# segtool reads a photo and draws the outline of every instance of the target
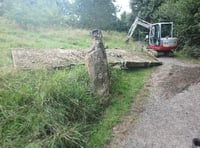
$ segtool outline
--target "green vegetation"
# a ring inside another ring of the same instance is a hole
[[[65,68],[61,70],[48,70],[42,69],[21,71],[12,68],[11,48],[47,48],[50,50],[53,48],[74,49],[82,49],[89,48],[91,44],[90,30],[94,28],[104,29],[103,36],[105,47],[112,48],[135,49],[136,47],[132,42],[125,44],[126,33],[119,33],[111,30],[126,31],[137,15],[150,22],[167,21],[173,21],[175,24],[175,34],[180,40],[181,53],[198,58],[200,53],[199,49],[200,38],[199,34],[200,4],[199,0],[131,0],[130,3],[133,13],[129,14],[123,13],[120,19],[116,17],[117,9],[113,4],[114,0],[74,0],[72,3],[67,0],[7,0],[0,0],[0,147],[15,147],[19,148],[24,147],[30,148],[51,147],[92,147],[103,147],[106,142],[110,140],[110,135],[113,127],[119,120],[120,116],[127,112],[137,93],[143,86],[152,69],[137,69],[130,71],[123,71],[110,69],[112,83],[111,94],[109,98],[98,98],[92,93],[89,78],[86,70],[84,66],[79,66],[72,68]]]
[[[116,29],[115,25],[117,22],[116,12],[116,8],[112,2],[114,1],[112,0],[100,0],[102,1],[96,0],[77,0],[71,5],[74,6],[74,14],[75,14],[80,17],[80,21],[79,19],[78,23],[80,27],[89,28],[93,28],[94,26],[100,29]]]
[[[65,147],[80,146],[85,144],[87,135],[89,134],[89,130],[88,126],[97,120],[100,108],[92,97],[86,93],[89,85],[87,74],[84,68],[77,68],[72,70],[54,71],[47,71],[43,70],[35,71],[16,71],[2,77],[0,83],[1,87],[0,92],[1,92],[0,101],[0,124],[1,130],[0,145],[4,147]]]
[[[107,107],[101,104],[101,100],[89,94],[89,80],[86,71],[84,67],[78,67],[74,69],[68,69],[56,71],[47,71],[43,70],[33,71],[14,71],[11,73],[0,77],[0,105],[0,144],[4,147],[55,147],[101,147],[109,138],[113,125],[115,125],[119,119],[119,117],[127,111],[137,92],[141,89],[150,70],[139,70],[127,72],[115,70],[112,70],[112,91],[110,99],[110,105]]]
[[[94,132],[91,137],[89,142],[88,147],[102,148],[104,144],[110,140],[112,130],[111,130],[114,125],[118,122],[120,117],[127,112],[134,101],[134,99],[139,90],[141,90],[149,75],[152,71],[153,69],[149,68],[151,69],[138,69],[127,71],[112,70],[111,74],[112,82],[111,103],[111,104],[106,110],[104,114],[103,118],[94,128]]]
[[[90,30],[77,29],[71,28],[63,28],[65,27],[57,28],[46,28],[46,29],[38,27],[39,28],[34,28],[28,31],[21,29],[20,26],[13,22],[7,20],[1,17],[0,18],[0,42],[1,40],[0,49],[1,54],[0,57],[0,66],[8,65],[12,64],[12,62],[10,58],[10,49],[13,48],[17,48],[21,47],[26,48],[54,48],[77,49],[85,49],[90,47],[91,45],[91,41]],[[124,33],[120,33],[113,31],[104,31],[103,34],[105,42],[105,46],[109,47],[110,48],[116,48],[131,49],[135,48],[135,46],[133,42],[129,44],[125,44],[124,41],[126,38],[126,34]]]
[[[122,13],[120,18],[117,17],[117,13],[120,8],[114,5],[115,0],[70,0],[25,0],[0,0],[0,15],[9,19],[14,22],[16,22],[25,29],[35,28],[42,27],[67,27],[74,27],[88,29],[92,29],[96,28],[106,30],[128,31],[129,27],[133,22],[137,15],[138,16],[147,21],[153,23],[166,21],[170,21],[174,22],[174,36],[178,38],[179,40],[178,48],[184,55],[196,58],[200,58],[200,32],[199,28],[200,16],[200,0],[134,0],[130,0],[130,8],[132,9],[132,13],[127,14],[126,12]],[[134,36],[140,39],[145,37],[145,35],[140,33],[139,31],[135,31]],[[140,28],[140,31],[149,32],[143,28]]]
[[[22,71],[22,70],[12,69],[11,48],[17,48],[15,47],[28,48],[59,48],[74,48],[78,49],[89,48],[91,42],[91,38],[88,30],[84,30],[67,28],[49,28],[43,29],[41,28],[26,30],[21,29],[18,25],[3,18],[0,18],[0,77],[0,147],[27,147],[31,148],[48,147],[102,147],[105,143],[109,139],[113,125],[115,125],[121,116],[127,112],[130,105],[134,100],[134,97],[144,84],[146,79],[152,70],[150,69],[140,69],[129,71],[121,71],[110,68],[112,83],[112,89],[110,97],[106,100],[95,97],[90,91],[91,90],[88,75],[84,66],[78,66],[71,69],[67,68],[60,70],[47,70],[43,69]],[[111,31],[113,32],[103,32],[105,43],[109,48],[135,48],[134,44],[124,45],[125,34]]]
[[[175,51],[174,54],[175,57],[181,59],[181,60],[185,60],[191,62],[196,63],[200,62],[200,58],[193,58],[190,56],[188,56],[184,54],[179,51]]]
[[[31,26],[36,26],[34,27],[41,26],[72,26],[88,28],[93,28],[93,27],[101,29],[111,29],[113,30],[117,28],[115,26],[119,20],[116,16],[116,8],[113,3],[113,0],[100,0],[102,1],[96,0],[77,0],[70,2],[67,0],[25,0],[27,1],[22,0],[18,0],[14,1],[10,0],[0,1],[0,6],[1,10],[0,11],[0,15],[3,15],[12,20],[14,20],[24,28],[27,28]]]

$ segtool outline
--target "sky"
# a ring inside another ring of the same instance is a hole
[[[131,12],[131,10],[129,6],[129,4],[130,0],[116,0],[115,5],[119,6],[121,9],[121,11],[116,15],[120,16],[121,13],[125,11],[127,12]]]

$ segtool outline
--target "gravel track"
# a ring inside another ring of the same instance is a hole
[[[129,115],[123,118],[120,124],[113,128],[113,138],[110,144],[105,147],[114,148],[192,148],[192,138],[200,138],[200,64],[189,63],[178,60],[174,58],[158,58],[164,63],[161,67],[160,65],[151,76],[148,87],[149,93],[145,100],[144,106],[140,110],[138,120],[132,119],[136,116],[132,116],[136,107],[134,104]]]

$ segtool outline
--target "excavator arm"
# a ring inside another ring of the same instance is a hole
[[[129,30],[128,33],[126,41],[128,43],[129,40],[132,36],[138,24],[139,25],[140,25],[148,29],[149,29],[152,24],[145,21],[138,17],[136,17],[135,21],[134,21]]]

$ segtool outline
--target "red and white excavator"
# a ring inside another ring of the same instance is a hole
[[[164,22],[156,23],[152,24],[145,21],[138,17],[137,17],[134,22],[131,26],[128,33],[127,40],[128,41],[132,36],[138,24],[139,25],[140,25],[148,29],[149,29],[149,31],[148,40],[149,44],[147,48],[154,56],[158,56],[162,54],[168,55],[172,55],[173,51],[173,50],[177,48],[177,43],[178,39],[174,37],[173,36],[173,22]]]

